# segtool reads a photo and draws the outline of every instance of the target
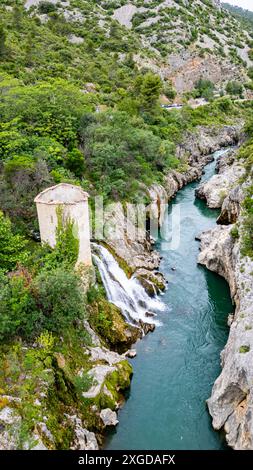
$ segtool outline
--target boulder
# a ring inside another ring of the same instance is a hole
[[[118,421],[116,412],[111,410],[110,408],[105,408],[107,409],[103,409],[100,413],[100,417],[103,422],[104,426],[115,426],[117,425],[119,421]]]

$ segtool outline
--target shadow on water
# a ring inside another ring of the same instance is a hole
[[[208,208],[205,202],[206,201],[204,201],[197,198],[194,201],[194,205],[203,216],[207,218],[214,219],[214,218],[217,219],[220,213],[220,210],[218,209],[212,209]]]
[[[197,264],[199,244],[194,238],[201,232],[214,226],[218,212],[207,208],[204,201],[195,200],[195,190],[199,183],[192,183],[180,191],[170,206],[167,224],[171,225],[172,209],[174,205],[180,204],[181,229],[180,244],[176,250],[170,249],[159,239],[156,247],[160,252],[162,259],[160,269],[168,281],[168,289],[161,298],[168,309],[158,315],[163,325],[136,344],[137,356],[132,362],[134,371],[131,387],[127,394],[127,401],[119,413],[119,424],[117,429],[108,433],[105,444],[105,449],[151,449],[197,449],[227,449],[223,434],[215,432],[211,425],[211,420],[206,405],[206,400],[210,395],[213,384],[220,371],[220,353],[226,343],[228,334],[227,317],[233,310],[228,285],[224,279]],[[207,173],[209,177],[214,173],[215,161],[208,165]]]

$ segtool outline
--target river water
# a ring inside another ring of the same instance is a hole
[[[213,383],[220,371],[220,353],[226,342],[228,334],[227,319],[228,314],[233,311],[228,285],[222,278],[197,264],[199,245],[195,238],[200,232],[214,226],[218,212],[207,208],[204,202],[195,198],[195,190],[200,182],[193,182],[180,191],[170,205],[168,223],[171,224],[172,206],[180,204],[181,218],[181,235],[179,247],[175,250],[170,250],[160,239],[156,247],[163,257],[160,268],[169,282],[167,291],[161,298],[168,308],[164,311],[159,313],[158,317],[163,324],[136,344],[137,356],[132,362],[134,373],[127,400],[119,414],[119,425],[107,437],[105,449],[148,449],[225,449],[224,437],[212,429],[211,420],[206,407],[206,400],[210,395]],[[202,181],[211,177],[215,171],[215,161],[207,165]],[[216,158],[223,152],[213,154]]]

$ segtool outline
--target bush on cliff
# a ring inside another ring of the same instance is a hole
[[[32,279],[29,273],[25,270],[16,273],[9,279],[1,277],[0,282],[0,341],[8,341],[17,336],[25,339],[31,341],[44,330],[59,334],[79,320],[85,317],[84,298],[79,279],[76,275],[69,271],[59,268],[48,272],[43,272],[34,279]]]

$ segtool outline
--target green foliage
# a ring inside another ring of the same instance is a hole
[[[231,100],[227,97],[222,97],[217,100],[216,99],[215,105],[221,112],[225,113],[229,113],[229,111],[233,112],[233,105]]]
[[[227,93],[233,96],[237,96],[241,98],[243,97],[243,85],[240,83],[236,81],[230,81],[232,82],[228,82],[226,88]]]
[[[177,161],[174,157],[174,148],[171,142],[162,140],[151,131],[141,118],[131,118],[124,112],[106,112],[94,117],[91,123],[87,126],[85,121],[80,128],[80,136],[83,143],[85,158],[85,164],[88,178],[92,181],[97,189],[105,195],[113,199],[123,199],[135,194],[138,187],[138,181],[142,181],[146,183],[153,180],[159,173],[177,163]]]
[[[19,234],[14,234],[12,225],[10,220],[0,211],[0,269],[5,272],[10,271],[16,267],[17,263],[22,262],[27,258],[27,253],[25,250],[27,243],[25,239]]]
[[[84,157],[82,153],[76,148],[75,147],[72,151],[68,152],[65,162],[65,164],[66,168],[70,170],[75,176],[80,177],[84,174],[85,167],[84,162]]]
[[[170,82],[166,82],[163,88],[163,91],[166,97],[171,100],[174,100],[175,96],[176,98],[177,93],[176,91]]]
[[[195,87],[196,93],[195,92],[196,97],[202,97],[209,101],[213,98],[214,92],[214,84],[210,80],[202,78],[201,78],[195,83]]]
[[[43,83],[31,86],[25,86],[10,87],[0,104],[0,111],[3,122],[11,122],[18,117],[17,127],[22,127],[22,133],[44,137],[49,136],[70,149],[72,149],[76,142],[76,135],[80,118],[85,111],[93,109],[89,103],[90,99],[79,91],[76,87],[61,79],[57,79],[50,83]]]
[[[237,227],[236,223],[232,228],[230,232],[231,236],[235,239],[238,239],[239,237],[238,225]]]
[[[48,1],[41,1],[39,4],[39,12],[42,14],[47,14],[56,11],[57,7],[52,3]]]
[[[6,34],[4,28],[2,24],[0,24],[0,59],[3,58],[6,52]]]
[[[63,271],[62,268],[58,268],[50,272],[43,272],[37,276],[33,284],[34,294],[36,304],[40,310],[40,314],[43,315],[41,328],[58,333],[64,330],[79,319],[84,318],[84,299],[77,275],[67,271]]]
[[[253,260],[253,186],[251,185],[246,192],[246,196],[243,203],[243,219],[242,242],[242,246],[241,250],[243,255],[250,256]]]
[[[77,395],[82,399],[82,393],[88,391],[92,385],[93,380],[92,379],[88,374],[83,374],[79,376],[78,375],[75,377],[73,382],[76,390]]]
[[[0,169],[0,206],[18,226],[22,226],[25,233],[29,233],[29,230],[36,228],[36,209],[33,201],[35,196],[43,189],[48,186],[54,181],[51,178],[45,161],[43,160],[32,161],[30,156],[23,156],[14,156],[13,159],[7,160],[2,167],[2,173]]]
[[[15,335],[20,335],[26,337],[31,338],[36,330],[40,320],[40,314],[36,307],[34,299],[27,284],[27,279],[23,276],[19,276],[17,275],[7,281],[2,279],[1,285],[0,302],[0,309],[1,313],[0,318],[0,342],[4,341],[6,342],[12,340]]]

